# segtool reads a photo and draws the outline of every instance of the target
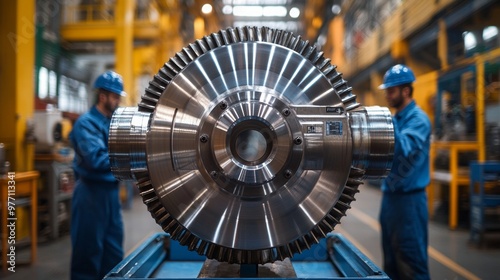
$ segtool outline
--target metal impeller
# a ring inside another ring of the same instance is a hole
[[[267,28],[245,27],[222,30],[190,44],[166,63],[150,83],[137,108],[121,108],[113,115],[109,140],[112,170],[118,179],[135,179],[145,203],[158,224],[176,240],[208,258],[231,263],[264,263],[284,259],[309,248],[333,229],[350,206],[362,178],[385,176],[392,163],[394,140],[392,121],[387,107],[360,107],[346,82],[326,58],[307,42],[289,32]]]

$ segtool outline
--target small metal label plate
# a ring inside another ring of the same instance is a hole
[[[323,126],[317,125],[308,125],[306,128],[306,133],[311,134],[321,134],[323,131]]]
[[[343,133],[343,125],[341,121],[327,121],[326,124],[326,130],[325,132],[327,136],[330,135],[342,135]]]

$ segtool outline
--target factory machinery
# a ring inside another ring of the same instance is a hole
[[[107,275],[107,279],[140,278],[203,278],[252,277],[309,278],[314,271],[332,272],[318,277],[329,279],[338,277],[387,279],[386,275],[340,235],[331,233],[349,208],[363,179],[384,177],[391,166],[394,146],[394,133],[389,109],[380,107],[362,107],[341,75],[323,54],[300,37],[288,32],[262,27],[242,27],[225,29],[200,39],[184,48],[166,63],[150,83],[138,106],[118,109],[112,117],[109,141],[110,159],[113,173],[119,180],[135,180],[145,203],[152,216],[166,233],[154,236]],[[190,277],[194,270],[190,263],[201,270]],[[322,269],[326,263],[330,269]]]

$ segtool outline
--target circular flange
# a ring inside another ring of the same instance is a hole
[[[286,104],[278,99],[272,94],[266,94],[259,92],[240,91],[228,94],[221,103],[226,104],[223,111],[220,106],[213,106],[213,110],[201,121],[199,133],[210,135],[208,143],[200,143],[199,148],[202,165],[200,171],[210,173],[215,171],[218,175],[215,181],[221,187],[227,191],[243,198],[254,198],[267,195],[287,182],[292,176],[285,177],[281,176],[286,171],[296,173],[302,160],[303,146],[293,146],[291,139],[302,136],[301,126],[296,117],[284,117],[281,113],[281,108],[285,108]]]

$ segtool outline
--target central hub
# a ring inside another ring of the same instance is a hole
[[[212,130],[211,142],[215,157],[215,162],[225,178],[229,178],[234,184],[248,184],[254,186],[272,181],[288,162],[291,151],[291,131],[286,119],[280,113],[277,109],[259,100],[251,100],[257,96],[255,94],[232,100],[227,100],[228,108],[221,113]]]
[[[250,120],[245,120],[234,125],[234,127],[230,128],[227,141],[228,141],[230,150],[235,159],[244,165],[255,166],[264,163],[271,153],[273,149],[273,143],[275,143],[277,139],[276,134],[270,128],[268,123],[262,119],[248,119]]]
[[[235,143],[231,143],[232,149],[236,150],[236,156],[243,160],[245,162],[251,165],[256,165],[261,160],[268,149],[269,146],[263,134],[256,130],[245,130],[237,136]]]

